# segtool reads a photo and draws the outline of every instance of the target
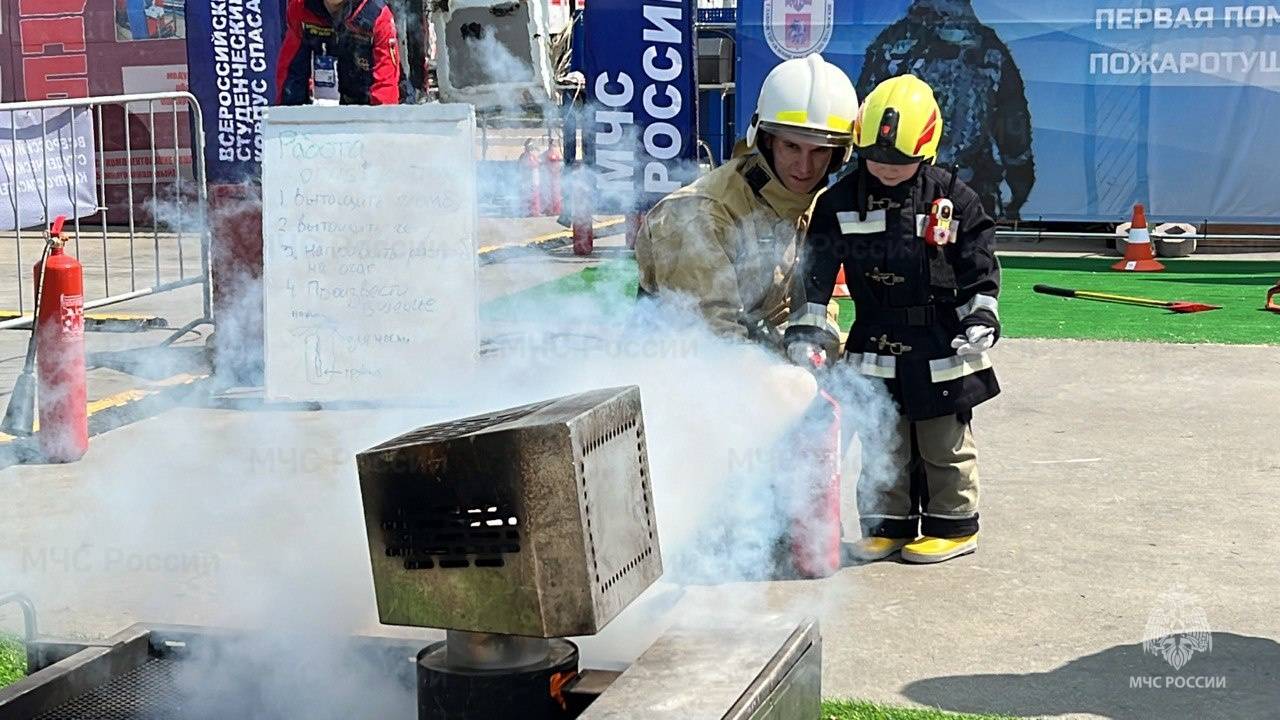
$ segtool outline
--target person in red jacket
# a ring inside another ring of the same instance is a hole
[[[280,105],[300,105],[312,103],[313,69],[336,66],[338,93],[342,104],[363,105],[388,105],[412,102],[414,96],[407,75],[402,69],[395,19],[385,0],[289,0],[286,15],[286,34],[277,70]]]

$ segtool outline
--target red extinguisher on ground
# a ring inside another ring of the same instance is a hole
[[[590,170],[580,164],[571,175],[571,201],[572,245],[574,254],[578,256],[588,256],[594,251],[594,229],[593,225],[594,205],[593,183]]]
[[[550,141],[548,148],[542,156],[542,170],[543,174],[541,188],[542,192],[541,209],[545,214],[559,216],[563,210],[563,205],[561,193],[561,178],[563,162],[563,157],[559,151],[555,141]]]
[[[821,578],[830,576],[842,567],[842,558],[840,497],[842,448],[841,443],[841,414],[838,401],[825,391],[821,391],[805,417],[806,441],[801,452],[803,456],[801,466],[813,475],[801,479],[801,502],[790,521],[790,550],[793,567],[798,575],[805,578]]]
[[[528,139],[524,145],[524,149],[517,162],[521,177],[521,192],[525,207],[524,211],[527,216],[540,216],[542,212],[542,202],[540,184],[541,162],[538,156],[533,150],[533,139]]]
[[[70,462],[80,459],[88,450],[88,435],[84,321],[83,276],[82,267],[76,258],[64,252],[62,230],[66,218],[59,216],[51,226],[48,256],[34,267],[34,280],[39,296],[34,332],[36,345],[39,429],[37,435],[42,452],[47,462]]]
[[[634,249],[637,236],[644,220],[645,214],[637,211],[626,213],[625,220],[625,241],[628,249]]]

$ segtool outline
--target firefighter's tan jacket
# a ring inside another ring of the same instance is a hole
[[[722,336],[776,341],[787,318],[793,292],[793,272],[797,255],[797,228],[817,193],[798,194],[785,189],[758,151],[736,158],[660,201],[648,214],[637,235],[635,249],[640,272],[640,294],[654,296],[675,292],[691,296],[713,331]]]

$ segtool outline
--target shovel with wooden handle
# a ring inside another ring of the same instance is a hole
[[[1164,301],[1155,299],[1126,296],[1079,290],[1060,288],[1039,284],[1034,286],[1035,292],[1048,295],[1146,307],[1166,309],[1172,312],[1185,314],[1203,312],[1220,309],[1220,306],[1184,301]]]

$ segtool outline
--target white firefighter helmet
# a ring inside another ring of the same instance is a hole
[[[747,131],[746,139],[748,147],[755,147],[760,131],[783,135],[801,141],[828,147],[849,148],[852,141],[852,129],[859,105],[857,94],[851,81],[844,72],[815,53],[805,57],[788,60],[776,66],[767,76],[760,91],[756,112]]]

